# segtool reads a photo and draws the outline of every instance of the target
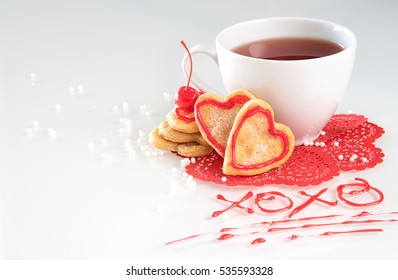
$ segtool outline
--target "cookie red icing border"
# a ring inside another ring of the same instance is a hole
[[[255,107],[250,109],[244,114],[239,123],[235,131],[233,132],[231,141],[232,141],[231,149],[232,159],[231,163],[234,168],[247,170],[252,169],[256,169],[264,167],[268,165],[276,162],[284,158],[288,154],[289,150],[289,140],[288,135],[283,132],[276,129],[274,121],[271,112],[267,109],[265,109],[260,106]],[[255,164],[247,165],[240,164],[236,162],[236,141],[239,133],[245,121],[252,117],[258,113],[264,114],[268,121],[269,126],[268,131],[273,136],[281,137],[284,145],[282,153],[278,156],[267,161],[260,163]]]

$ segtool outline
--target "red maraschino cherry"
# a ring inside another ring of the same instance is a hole
[[[189,57],[190,63],[190,71],[187,83],[187,85],[185,86],[180,87],[176,95],[175,100],[175,104],[181,108],[185,109],[189,112],[193,112],[194,110],[194,105],[197,99],[197,98],[203,93],[198,91],[192,87],[189,86],[192,74],[192,70],[193,66],[192,61],[192,57],[190,53],[188,48],[183,40],[180,42],[187,52]]]

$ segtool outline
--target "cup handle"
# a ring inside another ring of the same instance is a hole
[[[190,52],[192,57],[197,54],[204,54],[209,56],[217,65],[218,67],[218,59],[217,55],[216,50],[214,47],[210,47],[203,45],[195,45],[189,49]],[[191,79],[191,83],[200,90],[204,92],[212,92],[214,93],[218,91],[213,89],[213,87],[209,85],[197,76],[193,70]],[[182,69],[185,76],[187,78],[189,77],[190,67],[189,63],[189,58],[188,54],[185,54],[182,61]]]

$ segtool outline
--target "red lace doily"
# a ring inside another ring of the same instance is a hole
[[[222,173],[223,158],[214,152],[207,156],[198,158],[194,164],[190,164],[186,168],[187,173],[200,180],[209,181],[230,186],[240,186],[244,185],[257,186],[262,186],[268,184],[277,184],[302,186],[317,185],[339,175],[340,171],[362,170],[366,168],[371,168],[382,162],[384,155],[381,149],[374,145],[375,140],[379,138],[384,133],[384,129],[374,124],[367,121],[367,118],[361,115],[349,114],[339,114],[333,116],[324,129],[325,133],[313,142],[324,143],[320,146],[299,146],[295,148],[291,157],[285,164],[278,168],[273,169],[265,173],[254,176],[230,176]],[[356,159],[351,157],[356,154]]]

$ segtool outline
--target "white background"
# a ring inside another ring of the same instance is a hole
[[[136,140],[139,128],[148,133],[161,122],[174,103],[163,100],[163,91],[172,94],[185,83],[180,64],[184,51],[179,42],[182,38],[190,46],[201,43],[213,46],[217,33],[229,25],[251,19],[276,16],[299,16],[326,19],[347,26],[357,35],[358,49],[352,79],[338,111],[363,114],[387,131],[376,143],[386,154],[384,163],[370,170],[346,173],[331,181],[314,188],[308,188],[309,193],[317,192],[321,187],[335,188],[338,184],[350,182],[357,176],[365,178],[385,193],[385,202],[370,209],[374,212],[398,211],[398,189],[396,180],[398,151],[395,145],[398,139],[397,82],[398,7],[395,1],[251,1],[120,1],[22,1],[0,0],[0,249],[0,257],[4,259],[296,259],[396,259],[398,255],[398,224],[383,225],[385,232],[378,234],[310,239],[287,242],[281,238],[259,246],[249,246],[250,237],[216,242],[214,236],[165,247],[165,242],[198,233],[217,230],[224,226],[245,225],[251,222],[281,218],[285,216],[267,217],[257,212],[250,216],[236,209],[216,219],[209,218],[213,211],[223,209],[228,205],[214,199],[218,193],[237,201],[251,188],[227,188],[197,181],[196,187],[187,187],[183,179],[171,177],[171,169],[179,166],[179,159],[169,154],[149,159],[140,153]],[[123,148],[124,138],[119,135],[119,118],[129,118],[133,122],[131,140],[137,151],[136,159],[129,159]],[[194,64],[195,69],[219,88],[223,89],[215,65],[205,59]],[[253,192],[280,190],[300,201],[295,189],[278,186],[253,188]],[[320,206],[314,206],[300,213],[299,217],[330,213],[331,209]],[[140,114],[139,107],[145,104],[152,106],[154,112],[149,119]],[[76,89],[83,84],[86,93],[70,96],[69,87]],[[36,120],[40,125],[31,138],[27,135]],[[129,103],[129,113],[122,114],[122,102]],[[112,154],[112,160],[104,163],[101,154]],[[355,209],[338,208],[341,213],[357,213]],[[57,139],[49,137],[48,128],[56,130]],[[95,152],[89,152],[89,142],[95,143]],[[107,139],[108,147],[101,145],[103,137]],[[36,81],[32,86],[31,73],[35,73]],[[118,106],[120,112],[114,115],[113,106]],[[60,104],[61,112],[56,112],[55,105]]]

